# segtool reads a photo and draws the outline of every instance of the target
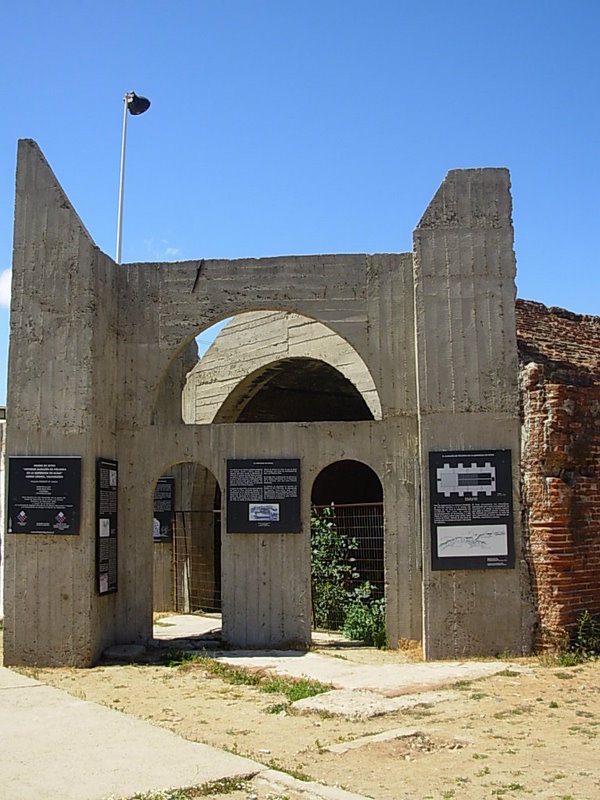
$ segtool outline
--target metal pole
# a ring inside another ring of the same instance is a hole
[[[128,106],[128,95],[123,98],[124,102],[124,110],[122,136],[120,175],[118,210],[117,238],[116,249],[116,263],[121,264],[122,223],[123,209],[124,180],[125,164],[126,141]]]

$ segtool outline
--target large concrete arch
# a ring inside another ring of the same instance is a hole
[[[308,359],[324,362],[339,371],[364,399],[374,419],[382,419],[381,402],[373,379],[365,363],[346,341],[322,324],[296,314],[268,311],[259,311],[237,315],[223,329],[202,358],[188,374],[183,391],[183,417],[186,422],[197,424],[223,420],[222,407],[230,399],[233,392],[239,391],[240,384],[254,374],[259,376],[272,365],[288,359]]]
[[[110,643],[148,640],[152,624],[152,491],[159,463],[202,462],[225,487],[227,460],[260,457],[301,458],[301,534],[224,534],[222,547],[224,638],[232,644],[265,645],[310,641],[309,511],[311,485],[323,464],[347,458],[365,461],[383,478],[387,525],[388,637],[422,639],[426,658],[520,650],[526,637],[521,610],[523,576],[518,514],[514,514],[516,568],[496,570],[435,571],[432,566],[429,509],[428,451],[497,448],[512,450],[514,508],[518,510],[518,411],[513,236],[508,172],[503,168],[451,171],[416,228],[412,253],[298,256],[117,265],[94,245],[34,141],[19,142],[17,174],[8,399],[7,455],[81,455],[81,522],[79,535],[9,534],[6,541],[4,658],[6,663],[91,664]],[[319,321],[349,343],[369,369],[381,403],[381,421],[186,425],[171,412],[161,416],[161,382],[170,371],[173,377],[163,399],[169,408],[185,368],[185,350],[198,330],[233,313],[269,308],[297,314]],[[119,585],[116,594],[98,595],[95,578],[95,462],[99,456],[118,460]]]

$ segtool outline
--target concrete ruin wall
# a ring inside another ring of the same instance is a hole
[[[428,450],[511,449],[514,505],[519,506],[519,417],[514,313],[515,269],[509,176],[505,169],[450,171],[415,231],[414,253],[333,255],[118,265],[96,248],[34,142],[19,142],[9,366],[7,455],[77,455],[83,457],[80,535],[12,534],[6,540],[4,660],[8,664],[92,664],[109,644],[146,641],[152,636],[153,496],[156,479],[177,464],[202,464],[225,487],[227,458],[301,457],[301,534],[224,534],[222,546],[223,638],[232,645],[272,646],[310,642],[310,487],[322,468],[335,461],[352,458],[370,465],[382,483],[385,501],[387,630],[390,641],[422,638],[426,658],[518,651],[531,644],[522,603],[523,577],[520,526],[515,520],[515,569],[434,572],[431,565],[428,470]],[[211,424],[187,426],[181,419],[180,391],[196,334],[235,313],[273,309],[313,318],[347,343],[366,365],[379,399],[382,419],[348,422]],[[119,462],[119,580],[117,593],[99,596],[95,589],[95,462],[99,456]]]
[[[528,301],[517,301],[517,332],[519,344],[521,398],[523,419],[522,436],[522,464],[524,531],[537,615],[537,645],[559,643],[564,632],[572,633],[581,612],[600,613],[600,317],[583,316]]]

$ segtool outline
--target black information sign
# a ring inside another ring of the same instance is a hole
[[[167,476],[159,479],[156,486],[154,496],[154,525],[153,536],[154,542],[171,542],[173,537],[173,518],[174,506],[175,478]]]
[[[100,595],[117,592],[117,505],[118,483],[118,463],[113,460],[98,458],[96,464],[96,524],[97,528],[96,545],[96,588]]]
[[[9,461],[8,506],[8,533],[78,534],[80,522],[81,474],[81,457],[56,457],[44,456],[22,457],[10,456]]]
[[[511,459],[511,450],[490,450],[459,452],[429,452],[432,553],[432,570],[454,569],[514,568],[513,517]]]
[[[300,459],[268,459],[264,458],[249,460],[227,460],[227,533],[293,533],[301,531],[300,507]]]

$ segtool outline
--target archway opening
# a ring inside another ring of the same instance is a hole
[[[368,644],[383,645],[385,641],[385,596],[383,490],[380,480],[374,471],[364,463],[353,460],[337,461],[322,470],[314,481],[311,496],[311,580],[313,627],[318,630],[341,631],[349,638],[362,640]]]
[[[157,482],[154,495],[154,561],[153,566],[154,588],[154,612],[164,612],[221,614],[221,489],[213,473],[201,464],[181,463],[173,466],[162,475]]]
[[[355,349],[337,333],[321,323],[291,312],[266,310],[240,313],[226,324],[195,366],[187,374],[181,397],[181,416],[187,424],[205,424],[213,422],[275,422],[372,420],[382,418],[381,403],[373,380],[366,365]]]

